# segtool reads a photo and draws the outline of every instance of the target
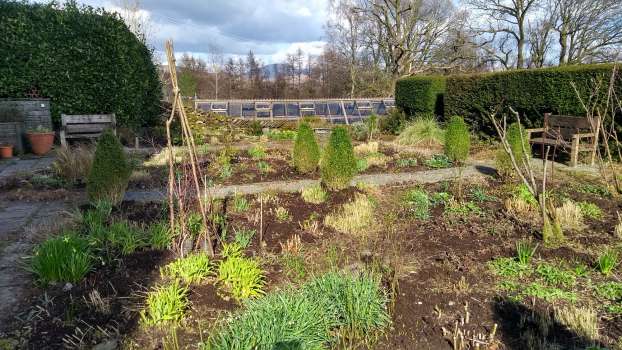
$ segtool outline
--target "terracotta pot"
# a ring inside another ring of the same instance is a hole
[[[55,132],[45,132],[43,133],[26,133],[27,137],[31,145],[31,148],[34,154],[39,155],[45,155],[51,150],[54,140]]]
[[[11,145],[0,145],[0,158],[5,159],[12,158],[13,154],[13,146]]]

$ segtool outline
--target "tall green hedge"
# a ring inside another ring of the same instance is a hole
[[[444,100],[445,104],[445,114],[450,115],[463,115],[472,129],[489,134],[495,134],[494,129],[489,119],[488,112],[496,108],[506,108],[510,106],[519,112],[524,117],[523,124],[527,127],[541,126],[544,112],[581,116],[586,114],[571,84],[573,81],[582,96],[587,99],[594,85],[594,81],[598,79],[603,80],[601,95],[605,94],[612,71],[613,65],[609,64],[579,65],[540,69],[516,70],[492,73],[449,76],[447,80],[447,87]],[[618,74],[617,87],[618,94],[622,97],[622,75]]]
[[[112,14],[100,9],[78,6],[74,1],[63,4],[31,4],[15,1],[0,1],[0,81],[0,97],[26,97],[29,92],[37,90],[41,96],[51,98],[51,110],[54,122],[58,123],[61,114],[116,113],[119,124],[130,127],[144,125],[154,121],[159,114],[161,90],[157,69],[152,60],[152,53],[128,28],[117,14]]]
[[[424,113],[428,114],[433,113],[436,115],[444,115],[444,95],[446,87],[445,84],[445,77],[441,76],[414,76],[401,79],[396,82],[395,95],[396,105],[404,111],[410,116]]]

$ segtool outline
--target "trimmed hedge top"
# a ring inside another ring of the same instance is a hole
[[[397,80],[395,95],[396,105],[406,112],[409,115],[413,115],[425,113],[428,114],[433,113],[436,115],[443,115],[443,95],[445,91],[445,77],[441,76],[414,76]]]
[[[157,70],[152,61],[151,51],[130,31],[118,15],[89,7],[79,7],[73,1],[61,6],[57,4],[33,4],[11,1],[1,1],[0,6],[0,55],[0,97],[25,97],[34,90],[42,96],[51,98],[51,111],[54,122],[59,123],[61,113],[70,114],[115,113],[119,124],[132,127],[151,123],[158,117],[161,91]]]

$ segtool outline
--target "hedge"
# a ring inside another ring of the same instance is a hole
[[[597,65],[579,65],[540,69],[516,70],[492,73],[448,76],[447,81],[447,87],[444,100],[446,115],[459,115],[464,116],[471,129],[485,132],[490,135],[495,134],[494,129],[489,119],[489,112],[496,108],[506,108],[510,106],[524,116],[523,121],[526,127],[542,126],[544,112],[580,116],[586,114],[570,82],[575,83],[582,96],[587,99],[594,85],[594,79],[603,78],[603,83],[601,93],[606,94],[613,64],[599,64]],[[618,92],[618,96],[622,96],[622,76],[618,74],[616,88]]]
[[[27,97],[34,89],[40,96],[51,98],[51,111],[54,121],[58,124],[61,114],[115,113],[119,124],[130,127],[140,126],[153,122],[160,112],[159,107],[161,88],[156,67],[152,61],[152,52],[128,28],[118,15],[70,2],[61,6],[56,3],[44,4],[32,4],[14,1],[0,1],[0,92],[0,97]]]
[[[433,113],[436,115],[443,115],[445,84],[445,77],[441,76],[414,76],[401,79],[396,82],[395,93],[396,106],[400,108],[410,116],[424,113],[428,114]]]

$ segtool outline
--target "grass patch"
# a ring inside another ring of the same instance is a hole
[[[536,268],[536,272],[540,278],[542,278],[547,284],[556,286],[565,287],[570,287],[574,285],[576,281],[576,277],[573,272],[564,270],[558,267],[548,263],[540,263]]]
[[[33,255],[29,263],[28,270],[35,274],[38,281],[44,285],[57,282],[66,282],[77,283],[93,268],[93,262],[90,253],[87,240],[78,236],[74,233],[67,233],[60,236],[50,238],[35,247]]]
[[[532,271],[532,269],[529,265],[523,264],[513,258],[505,257],[501,257],[489,262],[489,266],[494,273],[500,276],[515,278],[529,275]]]
[[[256,260],[242,256],[241,249],[237,244],[228,245],[228,251],[222,253],[227,256],[225,260],[221,261],[218,268],[218,279],[223,285],[232,295],[237,301],[250,298],[258,297],[264,294],[263,289],[265,282],[264,273],[259,264]]]
[[[172,279],[178,279],[182,281],[186,284],[198,284],[206,279],[214,272],[209,258],[205,253],[193,253],[183,258],[179,258],[160,269],[160,272],[163,277],[168,277]]]
[[[344,204],[337,212],[327,215],[324,220],[325,225],[343,233],[352,234],[362,233],[367,230],[369,230],[373,222],[374,212],[375,205],[366,195],[357,194],[354,200]]]
[[[301,192],[301,197],[305,202],[315,204],[319,204],[323,203],[327,200],[328,196],[327,192],[320,185],[316,185],[303,189]]]
[[[409,123],[399,135],[396,140],[397,143],[401,145],[422,146],[443,146],[445,139],[445,132],[440,127],[435,118],[431,117],[420,117]]]
[[[237,195],[233,197],[233,201],[232,203],[233,207],[233,211],[237,213],[241,213],[245,212],[250,209],[250,204],[247,199],[243,196],[242,196]]]
[[[602,209],[595,204],[594,203],[586,202],[580,202],[576,204],[579,208],[583,216],[587,218],[598,220],[598,219],[602,219],[603,215]]]
[[[146,231],[146,239],[147,243],[152,249],[161,250],[168,249],[172,242],[175,237],[175,232],[170,228],[168,223],[163,221],[154,223],[149,226]]]
[[[574,302],[578,299],[576,293],[572,292],[565,291],[561,289],[555,287],[551,287],[545,286],[537,282],[533,282],[524,288],[521,294],[525,296],[540,298],[546,301],[550,302],[558,300],[562,300],[570,302]]]
[[[180,285],[178,281],[175,281],[168,285],[156,287],[147,294],[145,309],[140,312],[141,320],[147,325],[152,326],[172,323],[177,324],[184,318],[186,309],[189,307],[188,292],[188,288],[184,286]]]

